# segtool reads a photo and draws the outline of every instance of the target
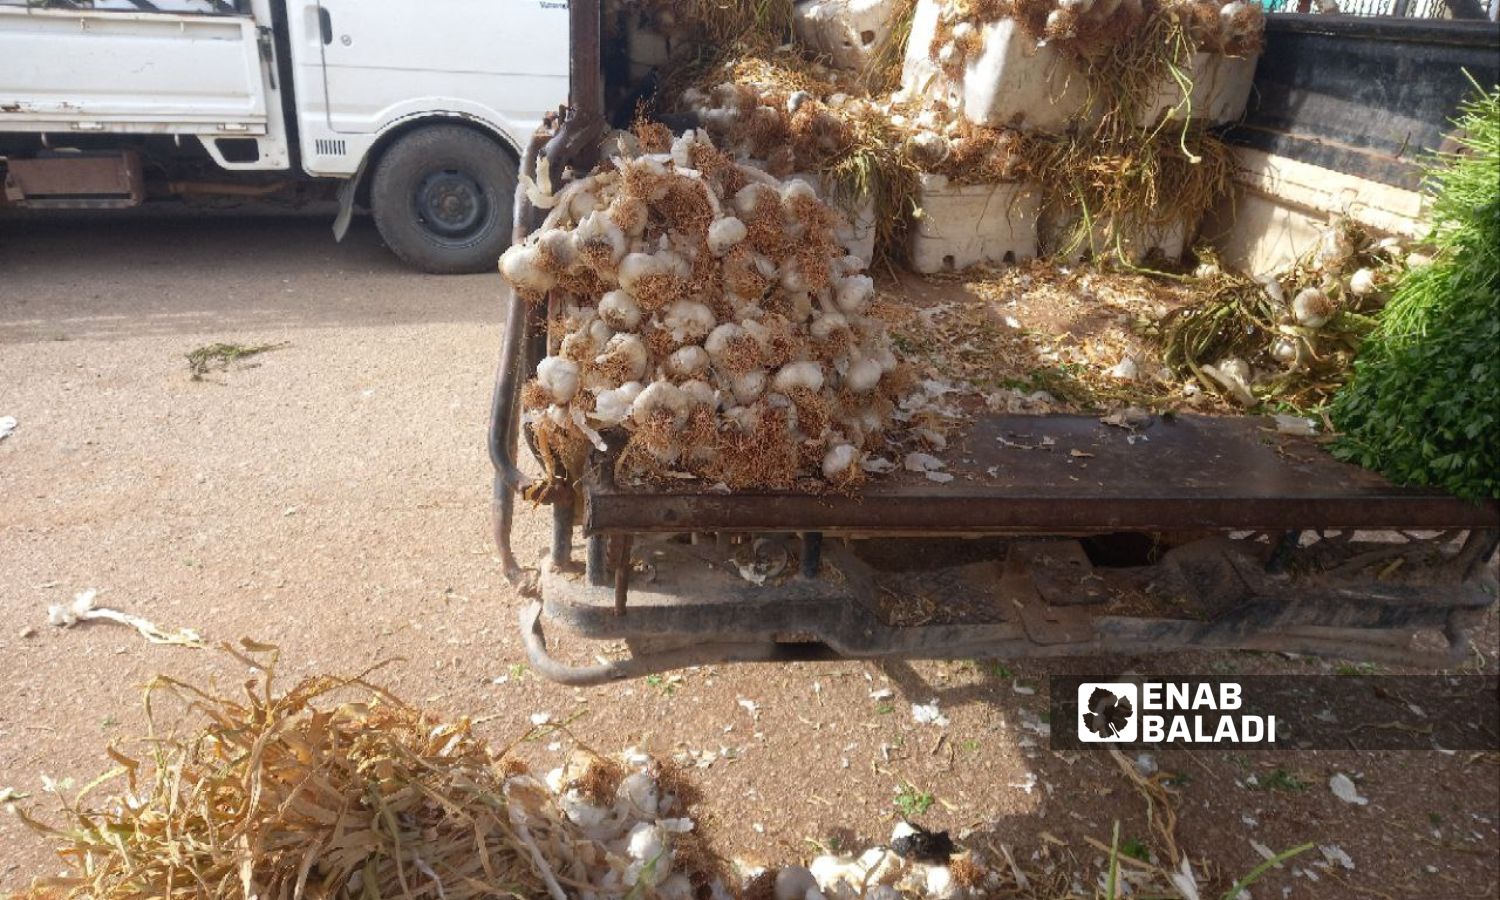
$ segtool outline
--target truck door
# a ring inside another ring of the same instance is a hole
[[[568,6],[558,0],[320,0],[315,5],[317,39],[321,47],[321,88],[320,109],[303,111],[308,120],[319,114],[331,139],[323,146],[342,146],[355,164],[380,133],[399,121],[430,115],[464,116],[483,121],[522,145],[546,112],[567,100]]]

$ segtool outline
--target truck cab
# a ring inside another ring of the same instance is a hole
[[[423,4],[382,0],[101,0],[84,9],[18,0],[0,0],[0,165],[5,173],[5,202],[29,208],[121,208],[159,197],[222,193],[243,197],[305,191],[305,182],[338,187],[343,209],[337,229],[341,237],[356,200],[370,207],[385,243],[409,264],[434,273],[489,270],[508,242],[519,153],[547,113],[567,99],[568,4],[530,0],[439,0]]]

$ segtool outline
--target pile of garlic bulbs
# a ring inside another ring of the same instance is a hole
[[[1239,56],[1258,54],[1263,44],[1264,16],[1261,7],[1250,0],[1115,0],[1002,0],[998,2],[974,2],[970,0],[950,0],[943,4],[928,55],[951,80],[960,81],[968,64],[985,50],[985,25],[1013,18],[1028,37],[1086,59],[1102,57],[1141,28],[1149,16],[1167,15],[1180,22],[1198,51]]]
[[[627,896],[650,900],[693,900],[700,896],[731,900],[737,895],[727,882],[733,880],[704,842],[681,797],[673,793],[660,765],[645,753],[631,749],[614,761],[578,751],[541,780],[523,771],[507,777],[503,789],[512,828],[540,870],[554,900],[615,900]]]
[[[940,100],[930,98],[917,107],[899,96],[886,108],[893,126],[910,134],[903,149],[905,157],[921,172],[946,176],[951,184],[983,184],[1015,181],[1025,178],[1031,170],[1029,138],[1022,132],[1011,129],[986,127],[973,124],[952,107]]]
[[[620,140],[621,155],[547,199],[552,210],[539,230],[503,254],[500,271],[524,297],[551,293],[563,315],[552,323],[554,347],[523,392],[525,416],[549,474],[579,474],[589,451],[610,449],[606,434],[621,428],[627,439],[616,463],[617,477],[694,477],[732,489],[789,489],[809,475],[846,487],[863,480],[865,452],[884,448],[884,430],[911,379],[894,352],[884,324],[869,313],[876,291],[861,259],[844,255],[834,236],[836,215],[802,179],[783,180],[731,159],[701,129],[673,139],[667,152],[633,154],[631,140]]]
[[[1234,56],[1251,56],[1259,53],[1263,47],[1265,21],[1262,6],[1250,0],[1232,0],[1222,4],[1216,0],[1178,0],[1167,4],[1166,11],[1178,19],[1199,51]]]
[[[689,87],[680,98],[684,110],[696,114],[713,141],[739,159],[764,161],[764,170],[781,179],[795,173],[821,170],[824,163],[848,147],[850,135],[847,119],[868,105],[866,101],[835,92],[825,100],[805,91],[791,91],[772,84],[724,81],[707,91]]]
[[[930,58],[951,81],[961,81],[969,64],[985,51],[985,26],[1007,19],[1013,19],[1025,35],[1041,44],[1059,47],[1079,57],[1089,58],[1104,55],[1139,28],[1146,15],[1142,0],[1009,0],[1005,2],[978,3],[967,0],[942,3],[929,52]]]
[[[972,900],[991,895],[999,885],[995,877],[970,854],[961,855],[945,864],[905,860],[887,847],[873,847],[856,856],[823,855],[816,858],[806,867],[792,866],[753,875],[747,882],[745,900],[908,900],[913,897],[928,900]],[[903,835],[915,830],[904,822],[896,826],[891,843],[895,846]]]

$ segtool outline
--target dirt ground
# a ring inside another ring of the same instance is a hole
[[[1140,795],[1104,753],[1056,754],[1045,747],[1046,667],[1009,660],[878,666],[857,663],[702,668],[651,681],[576,691],[541,681],[526,667],[513,616],[520,601],[500,577],[488,530],[489,466],[482,441],[500,320],[498,277],[432,278],[404,270],[364,223],[339,247],[320,216],[147,215],[0,221],[0,411],[20,424],[0,445],[0,764],[0,787],[42,814],[55,806],[43,778],[81,786],[107,767],[105,745],[145,733],[140,688],[156,672],[234,688],[248,673],[219,652],[151,645],[126,628],[96,622],[64,631],[47,625],[47,606],[94,587],[100,602],[221,641],[248,636],[283,647],[282,677],[355,671],[392,658],[377,678],[413,703],[480,720],[482,734],[508,744],[545,711],[601,751],[642,744],[666,755],[693,753],[712,830],[728,853],[753,861],[795,861],[829,845],[854,849],[886,838],[899,813],[896,802],[927,809],[918,819],[994,855],[1004,845],[1027,872],[1064,871],[1056,889],[1091,892],[1113,824],[1147,853],[1163,854]],[[1178,843],[1220,891],[1262,861],[1256,847],[1320,846],[1258,882],[1254,897],[1496,897],[1500,868],[1500,774],[1495,754],[1199,751],[1158,753],[1161,770],[1177,773]],[[1106,661],[1151,676],[1249,672],[1331,672],[1336,664],[1275,656],[1220,654]],[[0,818],[0,893],[57,868],[43,840],[9,815]],[[213,342],[283,346],[193,381],[184,355]],[[534,561],[542,549],[546,513],[525,512],[519,522],[522,558]],[[1347,805],[1328,790],[1329,777],[1351,775],[1369,805]],[[910,705],[938,699],[949,725],[915,724]],[[1498,665],[1493,614],[1473,665]]]

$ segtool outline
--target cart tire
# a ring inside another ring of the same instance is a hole
[[[492,271],[509,242],[518,165],[502,145],[477,132],[458,126],[430,126],[401,137],[384,154],[375,170],[370,197],[378,232],[393,252],[411,266],[433,274],[460,274]]]

